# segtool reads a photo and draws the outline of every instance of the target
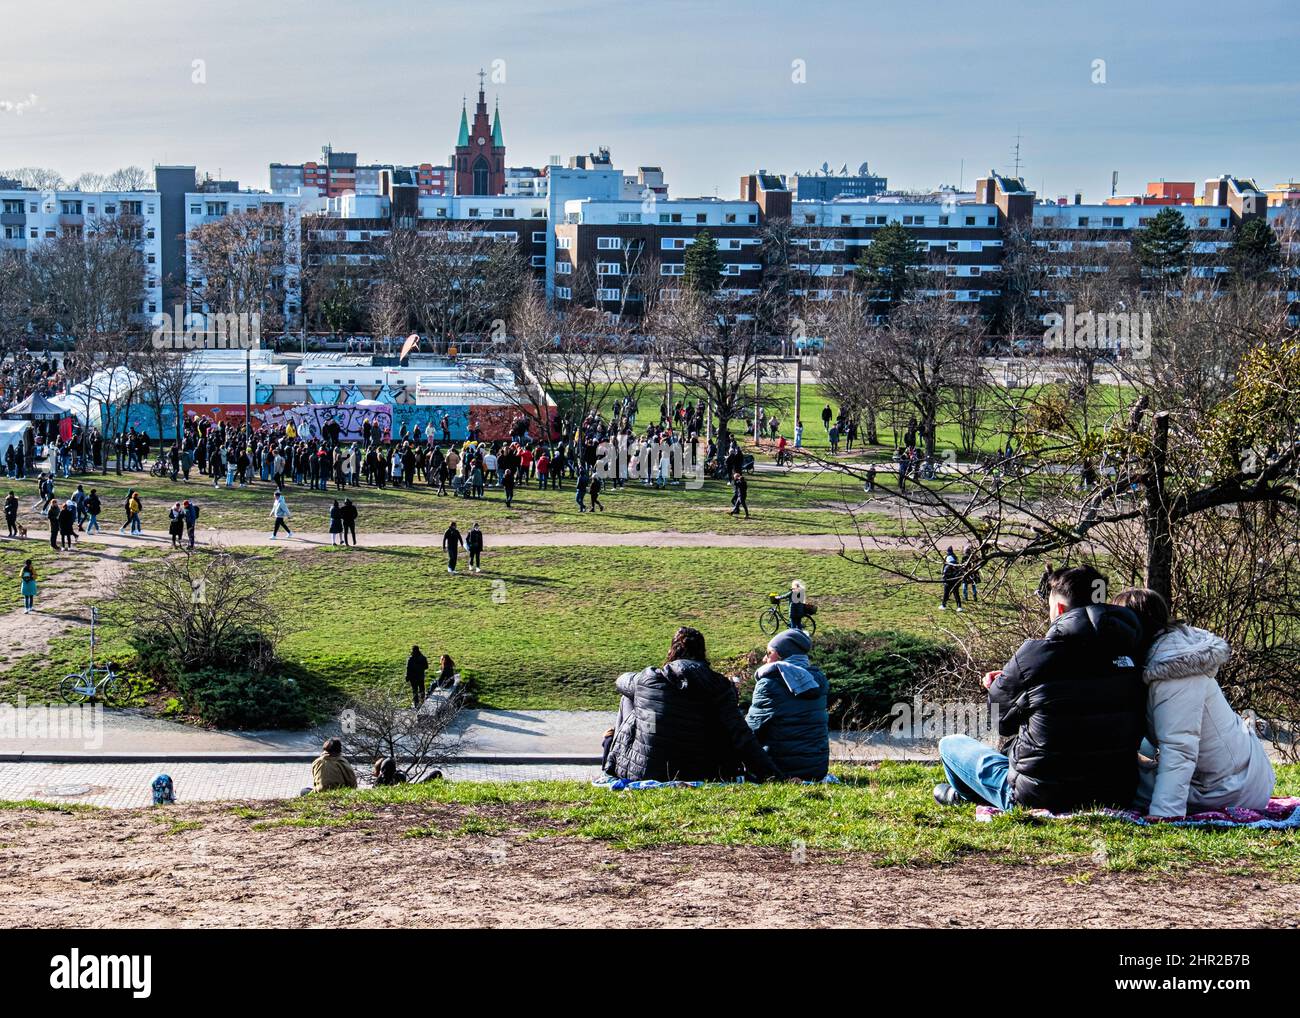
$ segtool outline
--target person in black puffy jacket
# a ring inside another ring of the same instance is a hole
[[[1105,580],[1094,568],[1082,566],[1053,571],[1047,588],[1051,625],[1043,639],[1026,640],[1002,670],[984,676],[991,706],[998,710],[999,733],[1007,739],[1005,756],[966,735],[952,735],[940,740],[939,752],[949,781],[934,790],[938,802],[981,801],[1006,809],[1014,805],[1066,813],[1098,805],[1124,809],[1131,805],[1138,782],[1138,750],[1145,727],[1145,690],[1141,676],[1142,627],[1136,615],[1127,608],[1105,603]]]
[[[784,776],[756,740],[740,712],[737,694],[732,682],[709,667],[703,635],[693,628],[681,627],[674,636],[665,666],[621,674],[615,682],[623,698],[619,721],[605,764],[607,774],[627,780],[681,780],[726,781],[742,774],[755,781]]]

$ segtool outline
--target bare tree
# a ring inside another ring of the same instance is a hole
[[[287,244],[288,214],[283,204],[267,203],[256,209],[228,215],[193,228],[187,239],[191,267],[190,298],[195,305],[207,305],[213,314],[258,315],[262,331],[276,331],[284,326],[283,310],[289,250]]]
[[[432,777],[438,768],[452,762],[464,751],[465,739],[452,729],[466,703],[466,695],[460,687],[449,691],[434,691],[419,709],[411,708],[406,696],[387,686],[376,686],[348,700],[346,709],[344,731],[345,752],[357,758],[368,760],[393,759],[405,772],[409,780],[417,782]]]

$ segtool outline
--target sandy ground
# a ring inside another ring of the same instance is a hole
[[[38,593],[33,614],[25,614],[22,607],[18,576],[23,560],[15,555],[10,565],[12,572],[12,602],[16,607],[0,616],[0,662],[12,661],[25,655],[44,652],[52,640],[76,626],[89,626],[89,601],[108,598],[125,576],[128,566],[119,549],[126,546],[97,541],[95,535],[80,534],[76,551],[66,553],[54,572],[38,571]],[[48,529],[43,534],[34,530],[28,540],[48,539]],[[21,552],[21,548],[11,543],[8,547]]]
[[[877,868],[864,856],[809,853],[803,863],[776,849],[691,847],[627,850],[575,838],[526,838],[533,821],[519,806],[479,807],[472,816],[500,822],[500,835],[459,834],[468,815],[463,807],[433,804],[380,807],[374,817],[346,827],[272,827],[259,830],[228,803],[149,810],[119,810],[73,815],[31,811],[0,811],[0,923],[7,927],[349,926],[670,927],[1210,927],[1297,926],[1296,887],[1268,878],[1227,876],[1208,871],[1183,876],[1118,874],[1080,866],[1011,866],[975,861],[935,868]],[[414,827],[432,828],[437,836],[402,836]]]

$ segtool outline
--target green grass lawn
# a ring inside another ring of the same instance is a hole
[[[380,490],[363,486],[345,492],[359,508],[358,532],[363,543],[366,532],[421,533],[441,534],[450,519],[478,519],[486,530],[501,532],[595,531],[620,533],[665,530],[687,533],[716,532],[765,535],[835,533],[851,526],[843,511],[862,502],[861,483],[831,472],[816,472],[760,473],[749,477],[750,520],[729,517],[731,490],[728,484],[709,478],[699,489],[677,484],[660,490],[633,482],[622,488],[607,487],[600,498],[607,511],[597,514],[578,512],[572,480],[561,490],[517,489],[513,507],[507,508],[500,488],[489,488],[484,499],[468,500],[439,495],[426,486]],[[199,529],[270,529],[273,485],[259,482],[246,489],[215,489],[196,473],[190,485],[136,474],[120,480],[113,474],[57,481],[56,498],[65,499],[81,481],[87,491],[96,488],[105,506],[100,526],[114,532],[123,524],[122,504],[130,487],[139,489],[143,503],[142,523],[147,533],[166,532],[168,511],[174,502],[194,498],[200,507]],[[290,485],[286,491],[294,528],[319,534],[328,531],[328,512],[336,495]],[[44,521],[27,511],[35,500],[35,482],[24,482],[31,490],[22,494],[24,519],[34,537],[48,532]],[[891,521],[880,513],[870,521],[890,534]]]
[[[765,642],[756,624],[768,592],[786,589],[792,577],[804,580],[818,608],[819,631],[853,628],[931,631],[939,616],[934,590],[896,580],[831,553],[758,549],[572,547],[493,549],[489,538],[484,574],[448,576],[443,556],[433,549],[389,548],[378,549],[258,550],[286,623],[293,629],[280,651],[298,677],[316,715],[323,717],[343,693],[380,683],[401,685],[409,646],[417,642],[432,658],[446,651],[475,683],[481,705],[502,708],[613,708],[617,702],[612,681],[618,673],[662,662],[676,627],[690,624],[704,631],[714,663],[722,666]],[[49,699],[61,677],[85,663],[86,639],[83,631],[54,640],[47,655],[23,659],[0,673],[0,696],[23,694],[33,703]],[[130,620],[114,619],[109,604],[98,656],[128,663],[133,655],[125,636]]]
[[[936,865],[976,858],[996,864],[1024,864],[1159,873],[1209,867],[1222,874],[1272,872],[1285,879],[1300,877],[1300,839],[1294,831],[1188,829],[1168,826],[1141,827],[1099,815],[1047,822],[1017,811],[985,823],[975,822],[972,807],[948,808],[935,805],[930,790],[943,776],[937,765],[882,763],[877,767],[844,769],[842,785],[749,785],[614,792],[575,782],[479,783],[440,782],[324,794],[280,802],[240,813],[261,829],[278,826],[365,826],[381,810],[391,817],[393,806],[457,806],[434,819],[413,810],[408,837],[439,837],[475,834],[524,837],[572,837],[600,840],[621,848],[674,845],[767,846],[841,856],[866,852],[877,865]],[[1300,764],[1279,767],[1278,795],[1300,795]],[[1087,880],[1087,872],[1069,879]]]

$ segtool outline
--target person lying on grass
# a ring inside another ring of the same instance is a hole
[[[761,745],[774,762],[788,777],[821,782],[827,775],[829,764],[829,736],[827,702],[829,684],[824,674],[810,661],[811,639],[802,629],[792,628],[779,633],[769,641],[764,663],[755,673],[755,684],[746,721]]]
[[[615,685],[622,696],[614,737],[605,760],[605,773],[626,780],[730,781],[741,775],[755,781],[786,776],[761,747],[741,714],[734,684],[709,666],[703,634],[693,628],[681,627],[674,635],[665,665],[619,675]]]
[[[1002,670],[983,677],[991,706],[997,708],[999,734],[1010,739],[1005,756],[967,735],[950,735],[940,740],[939,753],[948,781],[935,787],[934,798],[943,805],[980,801],[1005,810],[1017,806],[1067,813],[1094,806],[1128,809],[1132,803],[1138,786],[1138,750],[1145,728],[1146,695],[1142,680],[1142,624],[1128,607],[1104,603],[1105,578],[1089,565],[1055,570],[1049,578],[1047,596],[1050,625],[1044,638],[1025,641]]]
[[[1234,713],[1215,677],[1232,652],[1226,642],[1212,632],[1171,620],[1166,600],[1156,591],[1138,588],[1121,591],[1115,601],[1135,612],[1144,627],[1143,678],[1147,686],[1147,738],[1142,745],[1143,759],[1149,762],[1140,767],[1140,784],[1135,808],[1149,816],[1175,817],[1233,807],[1264,811],[1272,795],[1277,776],[1252,722]]]

